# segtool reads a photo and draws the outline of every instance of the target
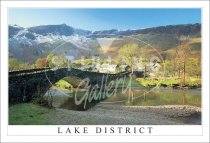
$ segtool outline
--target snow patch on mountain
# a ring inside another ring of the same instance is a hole
[[[12,44],[23,44],[31,46],[35,44],[39,44],[46,43],[52,44],[58,41],[67,42],[69,42],[73,44],[77,47],[81,49],[87,50],[91,50],[89,49],[87,44],[88,38],[87,38],[84,36],[79,36],[78,34],[74,34],[70,36],[61,35],[57,34],[54,34],[50,33],[46,35],[43,35],[31,32],[26,28],[25,28],[21,30],[15,35],[13,35],[10,39],[9,37],[10,45],[11,46],[15,46]],[[16,27],[18,27],[17,25]]]
[[[36,58],[48,55],[50,52],[57,48],[63,48],[67,51],[70,51],[66,53],[73,55],[69,53],[69,52],[74,53],[75,56],[79,56],[82,51],[91,52],[91,49],[88,44],[90,38],[86,38],[85,36],[76,34],[73,34],[69,36],[58,34],[53,33],[43,34],[39,34],[31,31],[27,28],[23,28],[19,26],[15,25],[15,26],[10,25],[9,28],[10,32],[9,41],[9,46],[10,56],[16,58],[20,60],[25,60],[23,61],[31,60],[33,63]],[[30,56],[32,57],[26,56],[29,54],[34,54]]]

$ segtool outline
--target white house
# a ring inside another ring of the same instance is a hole
[[[114,73],[116,70],[117,65],[111,64],[103,64],[99,66],[97,66],[99,72],[104,73]]]

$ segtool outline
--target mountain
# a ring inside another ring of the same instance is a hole
[[[74,31],[73,27],[68,26],[65,24],[61,24],[63,25],[47,25],[32,27],[31,27],[27,30],[30,31],[30,32],[42,35],[46,35],[51,33],[52,34],[62,35],[69,36],[73,34],[74,32]]]
[[[25,28],[15,25],[9,25],[9,56],[15,58],[24,62],[34,63],[36,60],[38,58],[46,56],[55,49],[59,46],[60,50],[62,48],[66,50],[66,45],[70,45],[68,47],[70,51],[77,53],[78,56],[84,53],[82,52],[85,51],[89,54],[90,50],[88,44],[89,40],[84,36],[91,33],[91,32],[86,30],[78,29],[65,25],[67,24],[63,24],[61,25],[48,25]]]
[[[19,31],[25,29],[16,25],[10,26],[9,24],[9,38],[10,38],[18,33]]]
[[[104,37],[112,35],[120,35],[124,36],[125,35],[129,36],[130,35],[147,34],[171,34],[179,36],[182,35],[188,36],[189,35],[193,35],[200,36],[201,24],[195,23],[197,24],[189,24],[175,25],[171,25],[155,27],[143,29],[131,30],[118,31],[117,29],[106,30],[98,31],[93,32],[92,35],[88,35],[91,37],[96,37],[98,36],[103,37],[104,34]]]
[[[156,48],[164,51],[168,49],[176,47],[180,42],[184,38],[190,36],[192,38],[201,37],[201,24],[170,25],[143,29],[130,30],[126,30],[122,31],[116,29],[96,31],[90,31],[76,28],[69,26],[65,24],[59,25],[44,25],[26,28],[21,27],[17,25],[9,25],[9,56],[15,58],[24,62],[35,63],[36,59],[42,57],[46,57],[49,53],[54,52],[63,53],[76,59],[82,56],[89,57],[93,55],[105,55],[101,50],[103,44],[100,39],[109,41],[115,38],[115,39],[123,37],[130,36],[150,44]],[[109,46],[116,48],[106,53],[111,55],[116,56],[118,50],[123,44],[116,40]],[[198,44],[194,47],[198,50],[201,44],[197,43]]]
[[[91,31],[81,29],[77,29],[72,27],[65,24],[60,24],[62,25],[44,25],[38,26],[27,28],[28,32],[33,33],[39,34],[44,36],[49,34],[58,35],[70,36],[74,34],[83,35],[87,35],[91,34]],[[24,28],[17,25],[9,25],[9,36],[10,38],[18,33],[19,31],[24,29]]]

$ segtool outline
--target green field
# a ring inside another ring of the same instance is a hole
[[[54,124],[48,119],[48,115],[54,113],[52,112],[56,112],[52,109],[48,108],[37,105],[30,103],[21,103],[19,104],[11,105],[9,108],[9,125],[47,125]]]

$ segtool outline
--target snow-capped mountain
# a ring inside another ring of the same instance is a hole
[[[128,36],[133,36],[149,43],[157,48],[167,49],[176,46],[180,41],[180,37],[185,37],[190,35],[192,37],[201,37],[201,24],[195,23],[197,24],[192,24],[172,25],[155,27],[143,29],[130,30],[126,30],[122,31],[116,29],[96,31],[90,31],[81,29],[77,29],[72,27],[65,24],[57,25],[45,25],[26,28],[21,27],[17,25],[9,25],[9,51],[10,57],[13,57],[24,62],[34,63],[37,59],[41,57],[45,57],[52,52],[56,52],[61,53],[68,57],[70,56],[76,59],[82,56],[87,57],[94,55],[99,55],[101,46],[103,46],[100,41],[101,39],[106,41],[107,38],[114,39],[120,38]],[[122,46],[116,40],[109,45],[116,48]],[[116,55],[118,49],[115,49],[115,53],[109,53],[109,55]]]
[[[86,30],[76,29],[73,28],[64,24],[60,25],[50,25],[25,28],[15,25],[10,25],[9,28],[9,49],[10,57],[13,57],[25,62],[34,62],[37,58],[42,57],[47,55],[51,52],[53,52],[57,51],[56,48],[60,48],[60,52],[62,48],[66,51],[71,51],[72,54],[69,53],[69,54],[65,56],[73,56],[76,58],[82,54],[79,53],[84,53],[84,50],[87,55],[91,52],[91,49],[89,45],[90,41],[90,38],[86,38],[88,34],[91,34],[91,32]]]

